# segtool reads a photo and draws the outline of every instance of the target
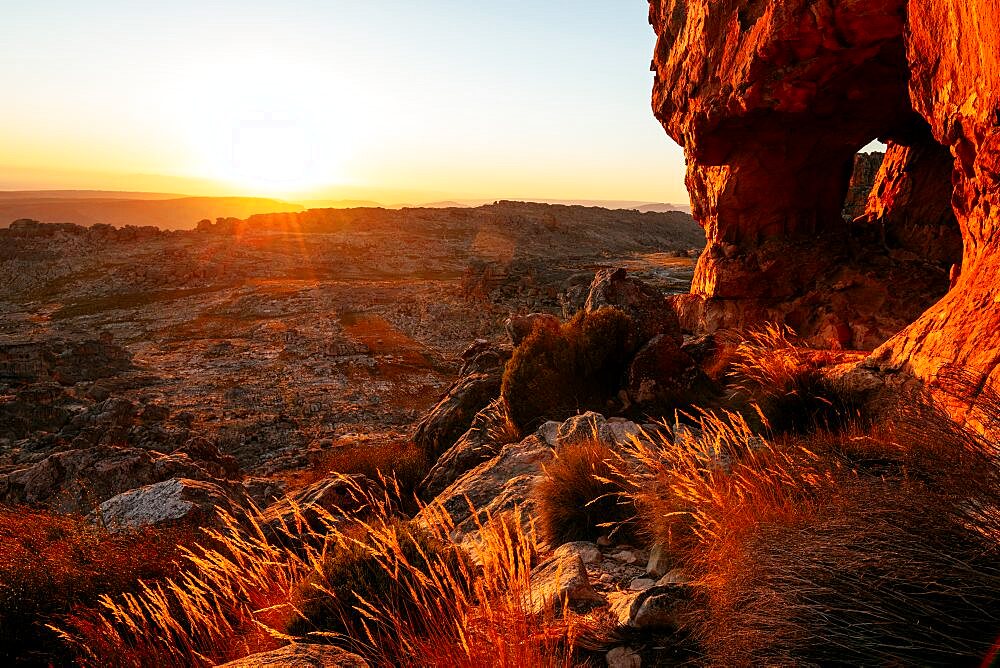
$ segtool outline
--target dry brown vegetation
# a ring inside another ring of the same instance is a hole
[[[104,593],[117,593],[135,588],[140,579],[156,579],[175,573],[181,545],[193,538],[184,530],[166,531],[149,530],[111,534],[101,528],[90,525],[84,518],[21,508],[0,508],[0,656],[1,662],[14,661],[47,663],[53,656],[31,656],[32,648],[52,648],[58,644],[50,631],[43,624],[55,616],[69,613],[74,607],[92,604]]]
[[[518,347],[507,365],[503,380],[501,393],[514,422],[525,430],[532,429],[545,419],[562,419],[589,409],[603,411],[607,400],[617,394],[626,365],[636,349],[635,330],[632,318],[618,309],[607,307],[591,313],[582,311],[555,331],[542,327],[536,328]]]
[[[736,349],[730,373],[731,386],[736,395],[748,400],[756,410],[767,428],[779,433],[789,431],[803,432],[818,427],[835,428],[858,411],[852,404],[851,399],[838,392],[825,380],[821,370],[835,361],[834,355],[828,351],[809,350],[800,345],[794,332],[785,326],[769,325],[761,329],[749,332]]]
[[[545,466],[545,476],[532,492],[537,505],[538,525],[542,537],[554,545],[572,541],[593,541],[602,534],[619,533],[635,515],[631,501],[624,497],[625,484],[617,472],[616,464],[621,457],[607,444],[596,437],[562,447],[552,462]]]
[[[771,439],[758,437],[742,417],[733,413],[702,416],[702,436],[634,443],[632,454],[641,461],[633,495],[644,524],[656,540],[666,543],[694,579],[695,598],[685,617],[708,662],[720,665],[826,665],[831,664],[974,665],[987,653],[1000,628],[1000,477],[997,443],[956,425],[925,396],[905,396],[877,427],[859,425]]]
[[[427,453],[410,441],[393,441],[393,442],[373,444],[362,443],[352,444],[336,449],[304,474],[297,475],[293,482],[298,486],[318,481],[332,474],[362,474],[375,481],[392,478],[399,488],[401,498],[406,501],[413,497],[414,490],[426,474],[429,468]]]

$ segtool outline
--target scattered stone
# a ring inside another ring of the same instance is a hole
[[[668,571],[673,560],[672,556],[666,548],[660,544],[657,544],[652,547],[646,569],[647,573],[656,577],[661,577]]]
[[[640,592],[633,601],[629,610],[629,625],[635,628],[645,629],[658,628],[675,628],[679,627],[677,614],[679,605],[690,598],[690,591],[684,585],[656,585]]]
[[[564,604],[604,603],[604,600],[591,585],[586,568],[579,555],[568,553],[551,556],[532,570],[530,583],[533,614],[541,614],[550,610],[559,611]]]
[[[655,580],[648,578],[634,578],[629,584],[629,591],[645,591],[656,584]]]
[[[455,539],[460,542],[467,540],[474,541],[477,533],[478,522],[484,521],[488,515],[497,518],[519,506],[529,515],[534,507],[530,491],[543,477],[542,466],[554,458],[554,450],[543,441],[532,435],[518,443],[508,444],[493,458],[468,471],[436,497],[431,504],[417,515],[417,521],[427,521],[440,509],[449,514],[456,527]]]
[[[612,649],[605,656],[608,668],[641,668],[642,664],[641,656],[637,652],[630,648],[625,646],[620,646]]]
[[[561,545],[554,550],[553,556],[570,556],[575,555],[579,557],[583,563],[588,565],[600,563],[603,557],[602,553],[597,545],[593,543],[585,541],[576,541]]]

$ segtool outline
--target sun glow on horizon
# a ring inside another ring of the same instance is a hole
[[[354,199],[399,202],[513,197],[596,200],[684,201],[683,152],[668,140],[649,110],[650,76],[646,67],[655,40],[644,13],[589,0],[569,17],[556,6],[524,0],[501,6],[433,0],[425,4],[290,1],[281,3],[179,0],[165,5],[104,0],[84,6],[64,0],[39,0],[6,8],[0,35],[17,58],[0,63],[0,87],[16,92],[0,106],[0,189],[82,188],[277,197],[288,200]]]

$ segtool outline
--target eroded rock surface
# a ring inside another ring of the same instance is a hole
[[[781,0],[775,1],[653,0],[649,17],[659,38],[654,56],[653,110],[671,136],[685,147],[693,212],[706,231],[708,245],[698,264],[691,294],[676,303],[686,326],[707,329],[781,319],[817,344],[870,349],[893,336],[875,355],[880,363],[930,379],[943,364],[958,363],[982,379],[995,378],[1000,355],[1000,263],[997,209],[1000,199],[1000,6],[991,1],[952,3],[935,0]],[[842,213],[856,152],[877,136],[888,143],[889,151],[860,225],[845,221]],[[959,270],[954,233],[956,227],[964,239]],[[952,185],[942,183],[950,170]]]

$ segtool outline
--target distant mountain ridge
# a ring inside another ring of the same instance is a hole
[[[102,223],[118,226],[155,226],[165,230],[193,229],[201,219],[230,218],[245,218],[256,214],[303,211],[305,206],[274,199],[243,197],[193,197],[152,193],[106,193],[98,191],[41,191],[35,192],[17,191],[13,192],[0,192],[0,228],[5,228],[16,219],[31,219],[43,222],[68,222],[86,226]]]
[[[0,228],[5,228],[16,219],[31,219],[43,222],[67,222],[87,226],[102,223],[118,226],[154,226],[164,229],[193,229],[202,219],[231,218],[245,219],[260,214],[297,212],[309,209],[380,208],[394,210],[408,208],[473,208],[491,204],[502,199],[449,200],[428,202],[384,204],[373,200],[339,199],[320,199],[292,202],[269,198],[231,196],[227,197],[192,196],[172,193],[86,190],[47,190],[19,191],[0,191]],[[662,213],[675,212],[690,213],[689,205],[621,200],[546,200],[526,198],[517,200],[542,204],[593,207],[616,210]]]

